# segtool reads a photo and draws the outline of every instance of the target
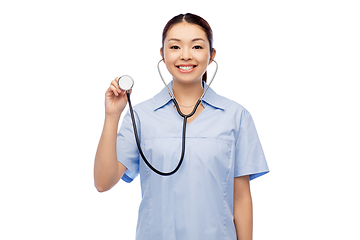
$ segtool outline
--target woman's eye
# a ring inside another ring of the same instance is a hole
[[[198,46],[194,46],[195,49],[202,49],[202,46],[196,45]]]
[[[179,47],[177,46],[171,46],[170,49],[179,49]]]

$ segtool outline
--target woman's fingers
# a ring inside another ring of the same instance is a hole
[[[118,83],[118,79],[120,78],[116,77],[111,83],[109,89],[107,89],[115,95],[115,96],[119,96],[123,91],[119,88]]]
[[[112,91],[115,96],[119,96],[119,93],[115,86],[111,85],[110,85],[109,89]]]
[[[115,90],[119,93],[121,93],[121,90],[118,84],[118,81],[119,77],[117,77],[111,82],[111,86],[112,85],[117,89]]]
[[[126,91],[121,90],[118,85],[118,77],[115,78],[115,79],[111,81],[111,83],[106,92],[105,99],[105,111],[107,116],[118,116],[124,109],[127,103]]]

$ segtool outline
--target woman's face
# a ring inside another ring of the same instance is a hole
[[[205,32],[204,32],[200,26],[194,24],[184,23],[179,23],[170,28],[164,41],[164,47],[161,53],[168,70],[176,81],[180,81],[186,83],[201,81],[202,76],[206,70],[207,66],[211,62],[209,57],[214,58],[215,54],[215,49],[210,57],[210,45]]]

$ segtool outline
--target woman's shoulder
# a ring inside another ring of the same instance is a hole
[[[216,93],[214,92],[215,95],[213,96],[215,97],[217,102],[221,103],[221,105],[224,111],[229,112],[244,114],[249,113],[248,111],[243,105],[236,101],[232,99]]]

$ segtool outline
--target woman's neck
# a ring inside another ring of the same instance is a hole
[[[182,83],[178,81],[174,80],[173,81],[173,92],[176,99],[178,103],[184,106],[190,106],[195,103],[200,98],[203,93],[203,91],[202,80],[190,83]]]

